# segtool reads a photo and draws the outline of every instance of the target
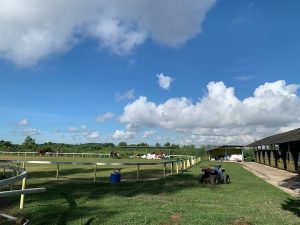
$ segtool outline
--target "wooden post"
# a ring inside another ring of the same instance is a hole
[[[139,179],[139,169],[140,165],[138,163],[137,165],[137,182]]]
[[[59,164],[57,164],[56,176],[56,180],[58,180],[59,176]]]
[[[178,175],[179,170],[178,172],[179,169],[178,166],[178,162],[176,162],[176,172]]]
[[[173,173],[173,162],[171,162],[170,167],[170,171],[172,175]]]
[[[21,194],[20,201],[20,209],[23,209],[24,207],[24,199],[25,195],[23,194]],[[22,181],[22,189],[23,191],[26,187],[26,177],[24,177]]]
[[[22,166],[25,171],[25,162],[23,162],[23,166]]]
[[[94,167],[94,182],[96,182],[96,178],[97,168],[97,164],[95,164]]]
[[[166,163],[164,163],[164,168],[163,173],[164,179],[166,176]]]

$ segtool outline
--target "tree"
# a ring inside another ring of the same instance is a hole
[[[172,145],[168,142],[163,145],[166,147],[170,147]]]
[[[127,146],[127,142],[123,142],[125,141],[121,142],[117,145],[120,147],[125,146]]]
[[[155,147],[161,147],[161,145],[157,142],[155,145]]]
[[[149,146],[147,143],[143,142],[140,143],[135,146]]]
[[[36,147],[35,139],[34,139],[29,136],[27,136],[24,141],[23,145],[25,148],[29,148],[32,149]]]

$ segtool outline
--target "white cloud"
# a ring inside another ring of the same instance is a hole
[[[172,98],[163,103],[159,104],[149,101],[146,97],[142,96],[133,102],[125,106],[123,114],[120,118],[121,122],[140,128],[151,128],[160,127],[178,132],[194,134],[198,141],[204,143],[208,142],[221,143],[248,143],[256,138],[260,138],[277,132],[286,127],[294,127],[300,124],[300,98],[297,94],[297,90],[299,86],[294,84],[288,85],[282,80],[271,83],[266,83],[256,88],[253,95],[242,100],[238,99],[235,94],[233,87],[226,87],[223,82],[211,82],[207,85],[208,93],[195,103],[186,97],[176,98]],[[188,136],[187,140],[192,139]]]
[[[32,128],[27,128],[29,129],[24,129],[22,132],[23,135],[25,136],[29,136],[40,135],[41,133],[38,129]]]
[[[152,136],[157,132],[154,130],[148,130],[144,131],[144,133],[143,138],[147,138]]]
[[[80,131],[81,130],[75,127],[69,127],[68,130],[70,132],[75,133]]]
[[[19,125],[23,126],[28,125],[29,121],[25,118],[19,121],[18,122]]]
[[[130,89],[130,90],[123,94],[117,93],[115,95],[115,101],[119,102],[120,101],[127,100],[131,100],[135,98],[134,93],[134,89]]]
[[[68,132],[72,134],[72,138],[79,139],[88,139],[86,140],[95,139],[93,140],[101,138],[100,137],[100,135],[98,131],[90,129],[85,125],[84,124],[80,126],[80,128],[72,126],[68,128]]]
[[[87,135],[87,138],[92,139],[97,139],[101,136],[100,135],[98,131],[94,131],[90,133]]]
[[[96,117],[96,121],[100,123],[108,120],[113,118],[114,116],[114,114],[110,112],[108,112],[102,115],[100,115]]]
[[[0,11],[0,56],[11,61],[21,66],[31,66],[50,55],[57,54],[61,54],[73,48],[76,43],[91,38],[96,39],[99,43],[99,47],[107,49],[116,54],[128,54],[137,46],[145,42],[146,39],[150,38],[155,41],[170,46],[177,46],[182,44],[202,31],[201,27],[206,15],[216,2],[216,0],[192,0],[188,1],[183,4],[181,0],[170,0],[158,1],[146,0],[142,1],[138,0],[129,0],[125,1],[111,0],[98,0],[84,1],[80,0],[48,1],[25,0],[21,1],[11,0],[2,0]]]
[[[135,137],[136,133],[133,131],[127,130],[123,131],[125,130],[118,130],[118,129],[113,133],[112,137],[115,139],[131,139]]]
[[[156,75],[158,79],[158,83],[161,88],[167,90],[169,90],[171,84],[174,80],[175,79],[166,75],[164,75],[161,73]]]

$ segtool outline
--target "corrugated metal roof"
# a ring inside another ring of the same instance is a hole
[[[241,148],[245,146],[237,145],[223,145],[221,146],[207,146],[205,150],[207,151],[211,151],[216,149],[225,148],[231,148],[229,147],[236,148]]]
[[[267,137],[254,142],[246,146],[249,147],[254,147],[263,145],[278,144],[289,142],[298,141],[300,141],[300,128],[297,129],[282,133]]]

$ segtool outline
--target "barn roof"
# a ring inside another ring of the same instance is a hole
[[[300,141],[300,128],[297,129],[282,133],[267,137],[254,142],[246,146],[249,147],[254,147],[263,145],[278,144],[289,142],[298,141]]]
[[[223,145],[221,146],[207,146],[205,150],[208,152],[209,151],[211,151],[222,148],[241,148],[245,146],[237,145]]]

